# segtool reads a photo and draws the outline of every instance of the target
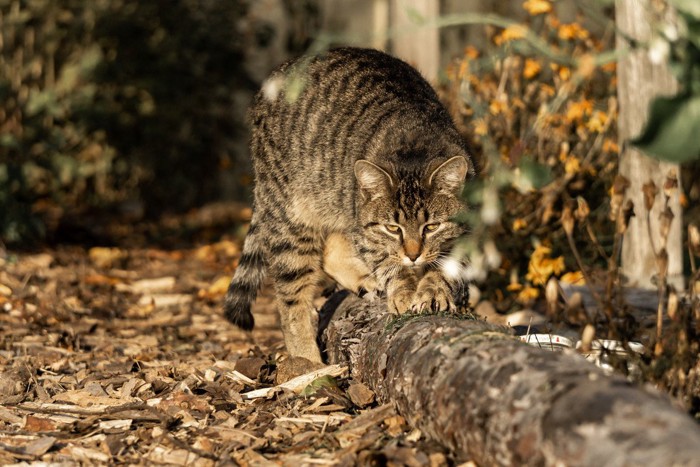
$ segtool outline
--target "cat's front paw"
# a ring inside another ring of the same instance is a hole
[[[411,305],[411,311],[416,312],[431,311],[436,312],[454,310],[455,305],[451,290],[443,280],[435,280],[432,278],[425,277],[419,284]]]
[[[365,275],[359,282],[358,288],[356,292],[361,298],[366,296],[370,297],[374,297],[378,296],[379,292],[379,287],[378,282],[373,275]]]
[[[415,292],[407,288],[397,290],[392,294],[388,295],[387,300],[389,310],[391,313],[399,315],[411,311],[414,301]]]

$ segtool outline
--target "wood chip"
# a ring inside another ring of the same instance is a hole
[[[36,456],[41,456],[47,452],[56,442],[56,438],[50,437],[42,437],[30,443],[24,447],[24,452],[29,455]]]
[[[184,305],[191,303],[193,299],[193,295],[181,294],[147,294],[139,298],[138,305],[143,306],[151,304],[157,308]]]
[[[370,404],[374,401],[375,397],[375,393],[365,385],[361,383],[357,382],[350,385],[347,391],[348,396],[355,405],[359,407],[364,407]]]
[[[152,293],[172,290],[176,283],[176,278],[172,276],[149,279],[143,279],[127,284],[122,283],[115,286],[116,290],[133,293]]]

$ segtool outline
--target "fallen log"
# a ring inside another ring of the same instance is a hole
[[[478,320],[445,315],[406,315],[396,318],[389,314],[383,302],[364,300],[348,294],[334,295],[321,312],[322,338],[330,363],[349,363],[353,377],[372,387],[380,402],[392,402],[400,414],[425,435],[452,450],[459,459],[472,460],[481,465],[648,465],[697,465],[700,460],[700,427],[687,415],[671,405],[667,397],[653,390],[641,389],[620,376],[610,376],[572,351],[551,352],[523,344],[506,329]]]

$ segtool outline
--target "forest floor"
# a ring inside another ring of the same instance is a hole
[[[225,240],[186,248],[121,247],[117,248],[62,246],[28,254],[8,251],[0,262],[0,465],[24,465],[37,462],[65,465],[83,464],[260,465],[395,465],[426,466],[456,465],[449,454],[414,430],[389,405],[379,406],[368,389],[343,375],[307,397],[280,389],[269,397],[248,399],[247,391],[274,386],[284,363],[283,342],[269,289],[264,290],[254,308],[256,327],[251,333],[242,332],[224,320],[219,307],[240,250],[238,241]]]

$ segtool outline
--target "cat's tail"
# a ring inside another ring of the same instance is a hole
[[[254,216],[245,239],[243,250],[236,270],[227,292],[223,305],[225,317],[234,324],[245,330],[251,330],[254,326],[254,318],[251,312],[251,305],[255,299],[265,277],[265,271],[264,244],[257,226]]]

